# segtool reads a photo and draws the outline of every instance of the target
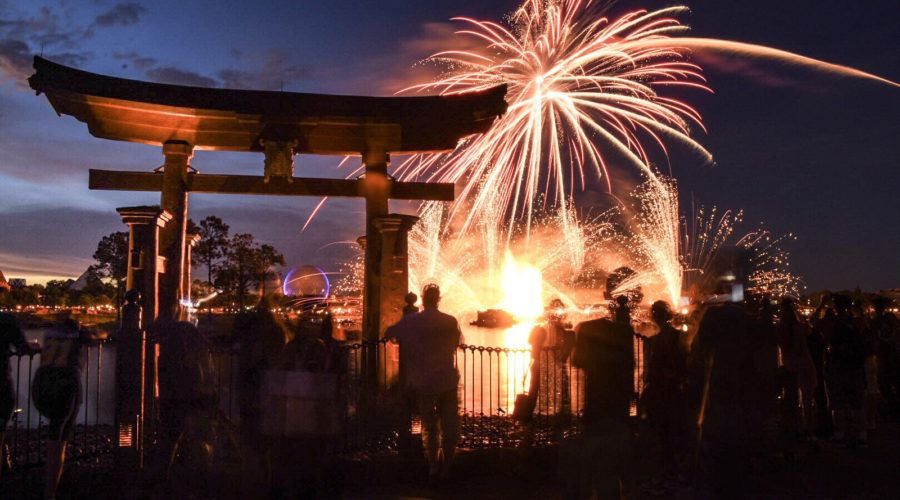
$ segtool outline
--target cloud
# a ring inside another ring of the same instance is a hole
[[[77,277],[82,273],[93,263],[93,259],[83,258],[77,258],[70,255],[56,255],[52,254],[40,255],[19,255],[0,252],[0,268],[8,278],[12,278],[24,275],[30,277],[36,277],[64,278]]]
[[[25,79],[32,73],[31,58],[34,53],[41,53],[47,58],[64,64],[81,65],[89,58],[90,53],[80,49],[84,40],[93,37],[93,27],[80,25],[73,19],[71,10],[60,11],[46,5],[33,14],[17,11],[10,7],[0,10],[0,82],[15,81],[18,90],[29,90]]]
[[[13,80],[20,84],[24,84],[25,79],[32,73],[31,64],[32,59],[30,47],[24,42],[20,40],[10,39],[0,40],[0,82],[5,82]]]
[[[154,66],[158,61],[154,58],[141,56],[134,52],[122,53],[113,51],[113,57],[118,60],[125,60],[130,62],[137,70],[146,70]]]
[[[0,225],[0,268],[8,277],[20,274],[67,276],[78,276],[91,264],[92,256],[101,237],[114,231],[120,231],[126,228],[115,211],[100,212],[77,209],[68,207],[24,212],[4,213]]]
[[[233,48],[231,52],[246,69],[225,69],[218,71],[215,75],[222,81],[224,88],[267,90],[278,90],[296,83],[309,77],[309,71],[302,65],[291,63],[285,54],[277,50],[270,50],[249,54]]]
[[[187,71],[171,66],[165,66],[151,69],[146,72],[147,77],[156,82],[199,87],[216,87],[218,83],[214,79],[207,77],[195,72]]]
[[[323,80],[333,80],[342,82],[342,91],[368,95],[392,95],[410,86],[436,80],[450,68],[445,62],[429,60],[430,56],[442,51],[451,50],[476,51],[482,46],[475,37],[459,35],[455,32],[465,26],[461,23],[441,22],[424,23],[418,32],[403,40],[395,50],[385,51],[373,56],[348,62],[356,67],[338,65],[325,71],[319,78]],[[354,79],[349,79],[347,75],[355,75]]]
[[[145,8],[138,3],[134,2],[120,3],[116,5],[108,11],[96,17],[95,22],[98,26],[108,27],[116,25],[126,26],[134,24],[138,22],[141,14],[147,12]]]

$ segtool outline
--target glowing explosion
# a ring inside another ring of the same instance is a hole
[[[690,105],[664,94],[671,87],[691,87],[708,91],[700,68],[688,60],[691,50],[717,51],[748,57],[764,57],[838,75],[870,78],[893,85],[897,84],[851,68],[830,64],[771,48],[723,40],[675,37],[689,29],[672,16],[688,10],[680,5],[654,11],[638,10],[613,20],[605,15],[610,3],[587,0],[526,0],[510,17],[510,28],[489,21],[455,18],[466,26],[457,33],[479,43],[480,50],[447,50],[429,58],[451,68],[441,79],[406,89],[453,94],[480,90],[505,82],[509,111],[486,133],[468,138],[452,154],[412,156],[393,172],[398,179],[460,183],[460,195],[450,207],[428,202],[419,210],[422,218],[410,235],[411,288],[417,289],[427,280],[436,280],[445,292],[444,308],[460,314],[503,304],[524,316],[538,316],[542,309],[536,300],[504,302],[505,290],[522,288],[522,284],[501,282],[502,269],[517,268],[516,279],[525,279],[521,266],[532,266],[544,282],[526,287],[542,296],[542,304],[557,296],[571,309],[602,302],[599,290],[608,271],[624,265],[638,271],[619,285],[619,291],[640,286],[647,298],[679,302],[684,276],[713,279],[715,273],[709,269],[740,217],[691,221],[693,233],[683,234],[674,182],[658,176],[650,165],[650,144],[666,155],[666,140],[687,146],[710,162],[710,154],[690,137],[692,127],[703,128],[700,115]],[[647,178],[632,195],[633,207],[624,206],[595,218],[580,218],[571,197],[575,190],[600,180],[611,193],[608,163],[626,159]],[[751,255],[751,280],[759,290],[795,291],[799,280],[787,271],[787,254],[779,246],[785,237],[772,239],[766,231],[755,231],[737,243]]]

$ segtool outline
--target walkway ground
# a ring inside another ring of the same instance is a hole
[[[461,452],[458,458],[454,479],[436,487],[427,483],[424,461],[402,459],[396,456],[375,456],[338,464],[343,489],[337,498],[358,499],[508,499],[560,499],[556,470],[556,448],[546,448],[536,451],[525,466],[516,451],[502,449]],[[772,455],[754,461],[745,497],[773,499],[808,498],[837,498],[900,499],[900,423],[882,423],[870,436],[869,447],[850,449],[826,444],[805,444],[797,447],[792,461],[781,455]],[[120,499],[154,500],[174,497],[159,486],[114,473],[107,462],[67,468],[60,489],[59,499]],[[41,470],[35,469],[3,477],[0,487],[0,499],[40,499]],[[665,485],[645,482],[640,494],[641,498],[665,498],[688,499],[710,497],[708,488],[692,486],[686,482]],[[208,493],[193,498],[242,498],[234,475],[224,474]]]

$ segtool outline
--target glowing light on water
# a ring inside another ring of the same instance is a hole
[[[542,289],[542,276],[539,270],[526,262],[517,262],[511,252],[507,251],[503,265],[501,283],[504,297],[497,307],[511,313],[519,320],[533,320],[539,317],[543,312]]]
[[[533,321],[528,321],[513,325],[504,332],[503,341],[503,347],[513,349],[530,348],[528,341],[531,330],[537,323]],[[518,371],[524,372],[528,364],[528,360],[523,359],[518,366]]]

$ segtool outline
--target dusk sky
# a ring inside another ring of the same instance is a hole
[[[415,64],[436,51],[457,47],[450,17],[463,16],[499,21],[518,5],[514,0],[400,1],[153,1],[117,3],[113,0],[40,2],[0,0],[0,268],[7,278],[26,277],[30,282],[81,275],[102,235],[124,229],[115,207],[159,203],[159,194],[87,190],[88,168],[149,171],[162,164],[161,147],[96,139],[72,117],[58,117],[44,96],[35,96],[27,84],[34,54],[80,69],[125,78],[187,85],[342,94],[387,95],[426,78],[430,67]],[[793,232],[799,239],[789,244],[794,268],[811,290],[861,287],[870,291],[900,286],[900,88],[877,82],[836,76],[768,61],[700,52],[694,54],[715,93],[689,92],[681,96],[700,110],[709,133],[698,130],[693,136],[715,156],[716,165],[701,165],[694,156],[674,150],[670,159],[684,204],[693,199],[725,209],[744,209],[745,231],[762,223],[776,234]],[[729,39],[766,45],[866,71],[900,83],[900,1],[880,0],[855,4],[846,1],[770,0],[751,2],[699,0],[686,3],[693,10],[679,19],[692,27],[691,36]],[[315,264],[334,269],[336,260],[352,255],[354,238],[364,233],[364,206],[361,200],[330,200],[305,232],[300,231],[319,199],[207,195],[190,195],[191,218],[197,221],[213,213],[231,225],[232,233],[248,232],[283,252],[288,265]],[[262,154],[196,151],[191,165],[202,173],[262,174]],[[341,158],[297,156],[295,175],[341,178],[350,171],[336,168]],[[638,7],[656,9],[673,3],[648,0],[617,3],[612,14]],[[414,212],[414,206],[393,202],[392,211]]]

